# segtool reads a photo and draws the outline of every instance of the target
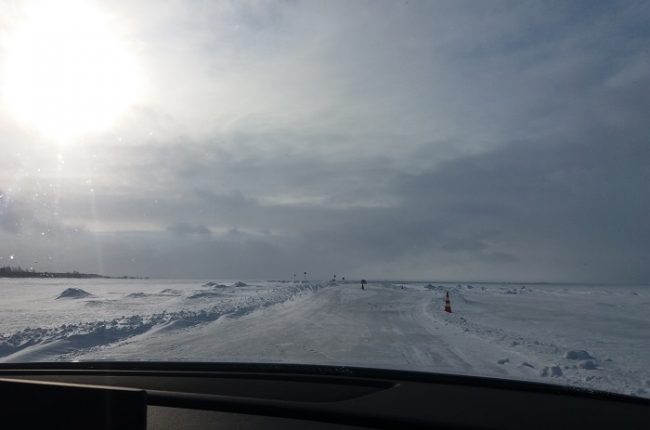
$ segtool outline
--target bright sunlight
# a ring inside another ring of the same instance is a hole
[[[21,123],[60,143],[70,142],[84,133],[102,130],[109,126],[137,100],[140,90],[140,76],[133,57],[126,42],[121,38],[109,16],[87,2],[73,1],[36,2],[19,11],[5,40],[2,76],[2,96],[8,108]]]

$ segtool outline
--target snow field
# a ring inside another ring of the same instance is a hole
[[[458,339],[454,342],[465,344],[465,350],[470,351],[481,341],[488,341],[502,350],[497,361],[512,376],[650,397],[650,295],[647,287],[608,286],[506,286],[464,285],[449,287],[455,313],[450,314],[431,313],[437,324],[446,324],[446,336],[455,331]]]
[[[346,283],[298,283],[213,281],[97,280],[2,280],[6,299],[0,303],[0,361],[140,360],[281,362],[364,366],[479,375],[550,382],[650,397],[650,287],[611,286],[474,284],[470,285],[372,282],[362,291],[357,284]],[[450,292],[453,314],[444,313],[444,293]]]

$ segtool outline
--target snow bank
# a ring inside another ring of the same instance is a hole
[[[319,290],[320,285],[302,284],[282,287],[269,287],[261,291],[250,289],[250,294],[233,295],[225,297],[216,292],[210,291],[198,292],[190,297],[206,299],[200,302],[204,307],[190,310],[181,308],[170,312],[163,308],[160,312],[146,315],[140,314],[124,315],[111,319],[65,324],[53,327],[27,327],[20,331],[0,336],[0,361],[43,361],[68,360],[83,354],[156,330],[169,330],[186,329],[217,320],[222,317],[237,318],[274,305],[285,302],[299,295]],[[91,297],[86,291],[76,288],[68,288],[58,297],[71,298]],[[91,300],[97,304],[110,303],[119,307],[124,300]],[[136,292],[126,295],[132,297],[156,297],[140,292]]]

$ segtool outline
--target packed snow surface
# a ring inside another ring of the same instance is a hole
[[[0,306],[0,361],[142,360],[278,362],[347,365],[479,375],[550,382],[650,397],[650,288],[645,286],[607,286],[404,283],[370,282],[363,291],[358,284],[329,282],[297,283],[209,280],[197,281],[77,279],[73,280],[0,279],[3,296]],[[453,313],[444,312],[445,293],[449,292]]]

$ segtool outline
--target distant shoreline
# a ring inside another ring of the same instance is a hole
[[[68,272],[43,272],[29,271],[18,268],[4,267],[0,267],[0,278],[40,278],[38,279],[46,278],[69,279],[149,279],[148,277],[124,276],[108,276],[96,274],[82,273],[76,271]]]

